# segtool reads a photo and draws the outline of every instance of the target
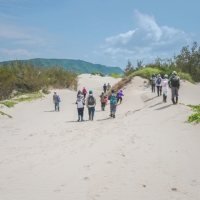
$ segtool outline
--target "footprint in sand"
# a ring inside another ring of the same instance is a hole
[[[89,177],[87,177],[83,178],[84,181],[88,181],[89,179]]]

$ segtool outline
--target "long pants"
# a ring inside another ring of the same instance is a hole
[[[88,107],[88,111],[89,117],[92,116],[93,118],[95,111],[95,107]]]
[[[162,87],[161,86],[157,86],[157,90],[158,96],[162,94]]]
[[[105,108],[106,103],[105,102],[101,102],[101,107],[104,108]]]
[[[84,110],[84,106],[83,108],[79,108],[77,109],[78,113],[78,117],[80,120],[80,116],[82,120],[83,118]]]
[[[171,87],[171,92],[172,98],[173,100],[175,96],[176,97],[178,98],[179,94],[178,93],[178,88],[176,87]]]
[[[156,93],[155,92],[155,84],[151,84],[152,92]]]
[[[119,101],[119,99],[121,104],[122,100],[122,97],[118,97],[117,100],[117,104]]]
[[[55,110],[58,108],[59,111],[59,102],[57,103],[55,103]]]
[[[83,96],[84,94],[84,100],[86,96],[86,95],[84,92]]]
[[[117,106],[115,105],[117,104],[110,104],[110,113],[114,115],[115,115]]]

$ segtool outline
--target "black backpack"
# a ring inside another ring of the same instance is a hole
[[[157,78],[157,79],[156,83],[159,84],[161,83],[161,78]]]
[[[179,85],[179,78],[177,76],[173,76],[175,77],[172,77],[171,82],[171,86],[174,87],[178,87]]]
[[[94,105],[95,103],[94,97],[93,96],[89,96],[88,99],[88,105]]]

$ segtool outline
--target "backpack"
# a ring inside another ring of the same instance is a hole
[[[57,101],[60,102],[61,102],[61,100],[59,96],[57,96]]]
[[[93,96],[89,96],[88,99],[88,105],[94,105],[95,103],[94,97]]]
[[[83,100],[79,100],[81,101],[77,101],[77,107],[79,108],[83,108],[84,107],[84,103]]]
[[[111,94],[110,100],[110,104],[115,104],[117,102],[116,97],[116,95],[115,94]]]
[[[167,80],[163,80],[162,85],[164,87],[166,87],[168,83],[168,81]]]
[[[156,83],[159,84],[161,83],[161,78],[157,78],[157,79]]]
[[[179,80],[178,76],[174,76],[173,78],[172,76],[171,82],[171,86],[176,87],[180,86],[179,85]]]
[[[152,84],[155,84],[156,78],[154,76],[151,80]]]
[[[101,97],[101,102],[104,103],[105,102],[105,98],[103,94]]]

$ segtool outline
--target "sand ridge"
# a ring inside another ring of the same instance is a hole
[[[112,85],[119,80],[108,77],[101,77],[84,74],[79,77],[79,88],[85,87],[93,90],[98,102],[94,122],[88,121],[87,111],[85,108],[85,122],[76,122],[77,114],[75,102],[77,93],[69,90],[57,90],[61,98],[61,112],[53,112],[52,94],[48,95],[42,100],[20,103],[11,109],[3,108],[8,114],[13,115],[13,120],[6,117],[0,117],[0,135],[1,139],[0,146],[0,199],[9,200],[37,199],[62,200],[67,199],[88,200],[101,199],[105,200],[138,199],[158,200],[179,199],[200,199],[200,175],[199,146],[200,138],[199,131],[200,125],[195,125],[184,123],[191,112],[189,107],[181,104],[173,106],[170,100],[170,93],[168,93],[168,103],[162,103],[161,98],[152,93],[142,78],[136,76],[124,90],[125,97],[122,104],[117,107],[116,119],[109,118],[109,105],[105,112],[101,111],[98,97],[101,93],[103,84],[108,82]],[[181,87],[180,94],[180,102],[184,104],[199,104],[200,95],[199,86],[184,82]]]

